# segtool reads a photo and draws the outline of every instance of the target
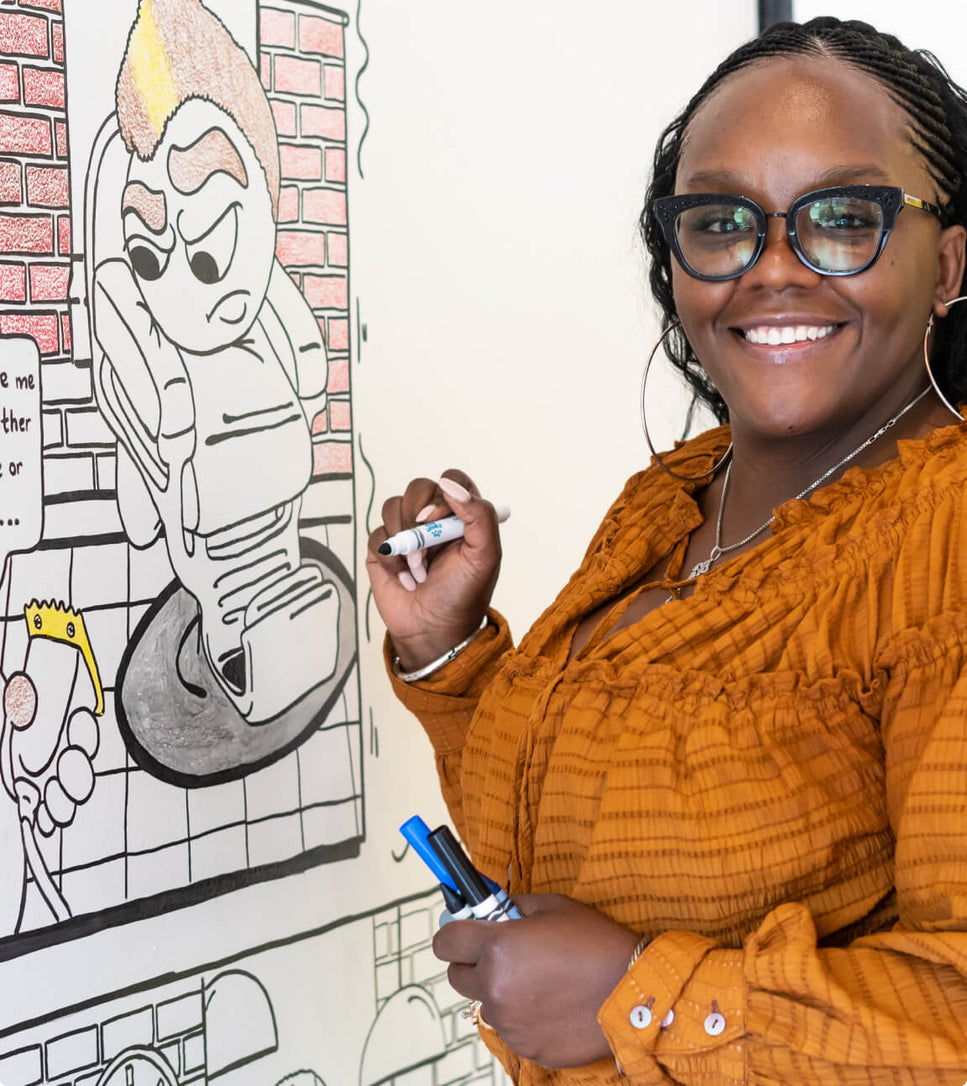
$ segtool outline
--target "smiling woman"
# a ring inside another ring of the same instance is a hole
[[[967,212],[967,97],[932,60],[865,24],[825,19],[774,27],[727,59],[661,137],[642,224],[672,360],[725,424],[676,448],[630,480],[592,541],[582,566],[515,650],[503,617],[488,608],[501,557],[494,511],[462,472],[416,481],[386,503],[366,561],[388,633],[387,659],[399,697],[418,715],[434,744],[444,795],[478,866],[512,892],[525,917],[505,924],[448,923],[434,943],[455,988],[475,1002],[484,1036],[521,1084],[682,1083],[963,1084],[967,1065],[967,838],[961,830],[967,787],[967,425],[946,404],[967,394],[963,309]],[[447,510],[465,520],[464,539],[403,560],[378,555],[386,535]]]

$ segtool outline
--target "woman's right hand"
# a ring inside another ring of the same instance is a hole
[[[472,480],[463,472],[449,468],[438,483],[422,477],[411,481],[403,494],[387,499],[382,508],[383,524],[370,535],[366,563],[376,604],[384,621],[404,671],[413,671],[439,658],[474,632],[479,626],[488,607],[498,575],[501,552],[497,521],[493,505],[482,498]],[[390,536],[411,526],[454,514],[466,522],[463,538],[405,556],[381,556],[377,547]]]

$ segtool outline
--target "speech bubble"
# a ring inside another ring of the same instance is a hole
[[[33,338],[20,336],[0,336],[0,572],[4,567],[9,554],[33,549],[40,542],[43,521],[42,431],[39,351]]]

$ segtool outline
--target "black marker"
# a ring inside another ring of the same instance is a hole
[[[484,878],[472,865],[448,826],[444,825],[429,833],[427,840],[440,862],[454,881],[460,894],[469,906],[474,918],[491,921],[501,921],[520,918],[521,914],[507,897],[506,904],[491,890]]]

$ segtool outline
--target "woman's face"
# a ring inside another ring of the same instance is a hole
[[[729,406],[732,426],[768,438],[876,427],[925,385],[920,344],[932,309],[943,314],[942,301],[955,295],[961,282],[964,231],[959,226],[943,231],[936,217],[908,206],[901,211],[883,252],[872,267],[854,276],[824,277],[806,268],[788,246],[784,219],[770,219],[765,247],[754,267],[737,279],[716,284],[693,279],[673,261],[673,289],[678,313],[692,348]],[[907,116],[876,80],[833,59],[771,59],[729,76],[695,114],[688,128],[676,178],[676,193],[718,192],[744,195],[758,202],[766,212],[785,211],[797,197],[811,190],[843,184],[889,184],[936,203],[938,190],[911,141]],[[826,329],[820,338],[790,343],[752,342],[771,329]]]

